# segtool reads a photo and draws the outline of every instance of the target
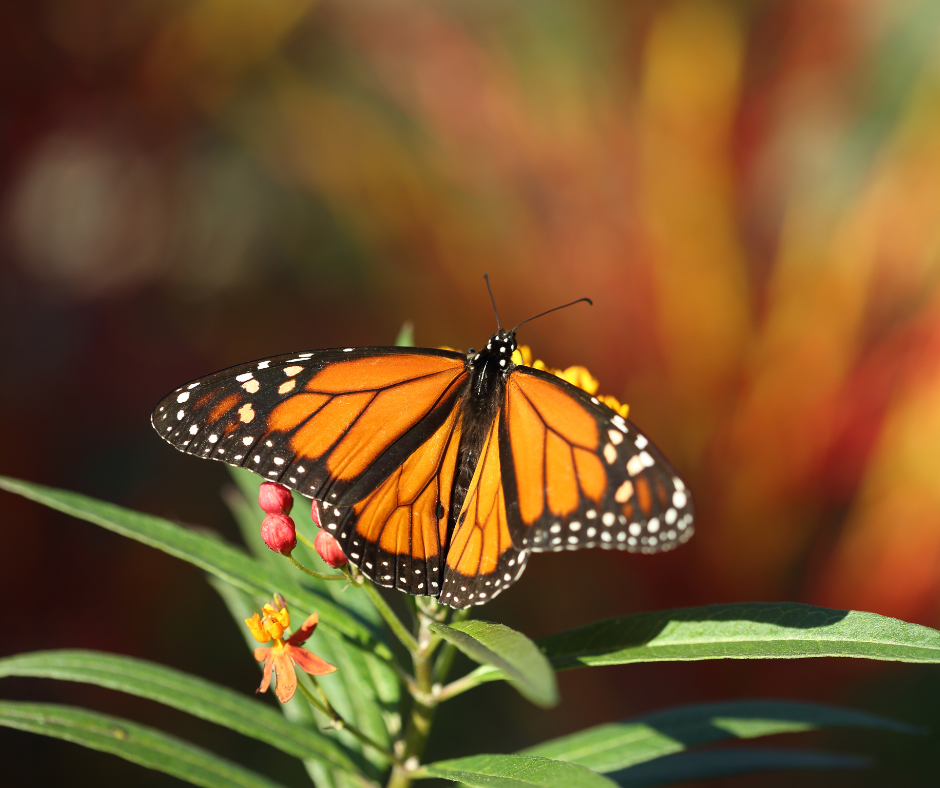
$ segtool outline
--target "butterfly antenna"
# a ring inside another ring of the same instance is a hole
[[[484,277],[494,310],[494,312],[496,315],[498,331],[502,331],[501,327],[497,309],[495,303],[495,298],[494,298],[487,273],[485,273]]]
[[[573,305],[582,302],[586,302],[590,305],[594,305],[591,299],[585,297],[557,307],[548,310],[535,316],[529,318],[523,321],[513,328],[510,333],[514,333],[519,327],[525,323],[553,312]]]

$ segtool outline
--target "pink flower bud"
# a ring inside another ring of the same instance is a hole
[[[261,536],[267,546],[272,550],[283,555],[289,555],[296,546],[297,542],[294,522],[290,517],[284,514],[275,513],[266,516],[261,527]]]
[[[348,561],[339,543],[332,535],[325,531],[321,530],[316,537],[314,543],[317,552],[327,565],[333,568],[338,568],[346,565]]]
[[[313,498],[311,509],[311,516],[314,523],[319,527],[321,527],[321,522],[319,505],[319,501]]]
[[[265,482],[260,485],[258,501],[260,508],[268,514],[282,514],[286,515],[290,513],[293,503],[293,499],[290,490],[282,485],[271,482]]]

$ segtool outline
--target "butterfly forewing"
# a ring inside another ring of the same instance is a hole
[[[561,550],[595,546],[639,552],[656,552],[670,549],[692,536],[694,514],[691,495],[661,454],[634,425],[581,390],[552,375],[527,367],[516,367],[507,380],[506,403],[500,423],[505,485],[514,542],[518,547],[536,551]]]
[[[454,352],[401,348],[350,348],[284,355],[231,368],[180,387],[160,402],[151,418],[159,434],[182,451],[244,467],[302,493],[331,503],[349,505],[366,496],[415,451],[452,414],[466,375],[463,355]]]

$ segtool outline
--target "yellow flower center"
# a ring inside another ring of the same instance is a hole
[[[251,619],[245,619],[246,624],[256,640],[261,643],[266,643],[273,639],[276,645],[283,645],[281,640],[285,631],[290,625],[290,618],[288,610],[284,608],[277,610],[270,604],[266,604],[263,608],[263,617],[256,612]]]

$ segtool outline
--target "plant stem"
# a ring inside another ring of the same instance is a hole
[[[296,533],[297,538],[308,548],[315,551],[315,544],[298,531]]]
[[[484,673],[479,667],[478,669],[446,685],[438,692],[437,697],[438,702],[442,702],[450,699],[483,683],[500,678],[505,678],[504,674],[496,670],[491,669]]]
[[[435,618],[418,605],[415,610],[418,618],[416,647],[412,652],[415,676],[415,689],[411,691],[413,701],[405,733],[401,758],[403,763],[394,767],[385,788],[406,788],[410,786],[429,736],[434,715],[439,701],[433,692],[434,679],[433,674],[432,655],[440,640],[430,629],[430,624],[434,623]]]
[[[362,580],[360,584],[393,632],[413,656],[419,649],[419,644],[391,609],[378,590],[369,580]]]
[[[397,768],[402,767],[403,763],[390,751],[366,735],[353,725],[345,721],[335,710],[330,703],[314,678],[310,677],[322,698],[317,698],[309,689],[303,681],[298,677],[298,687],[312,706],[320,711],[330,719],[333,727],[337,730],[346,730],[364,744],[372,748],[385,757]]]
[[[434,666],[434,674],[433,678],[436,685],[445,682],[453,661],[456,654],[456,648],[451,642],[444,642]],[[456,611],[449,623],[455,623],[465,620],[471,616],[471,608],[468,608]]]
[[[347,575],[341,574],[323,573],[314,571],[302,565],[291,555],[287,555],[288,560],[296,567],[308,575],[323,580],[345,580]]]

